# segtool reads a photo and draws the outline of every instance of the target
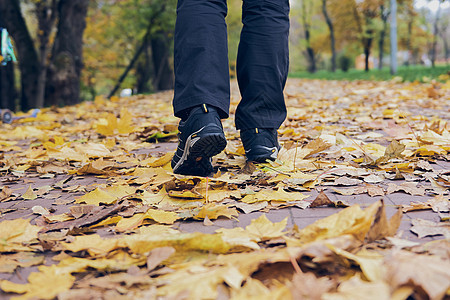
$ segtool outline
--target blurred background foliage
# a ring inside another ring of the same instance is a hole
[[[173,41],[177,0],[0,0],[0,27],[5,27],[10,31],[20,62],[13,68],[0,68],[1,76],[15,79],[16,90],[7,94],[6,87],[0,87],[1,106],[17,110],[25,110],[35,107],[72,104],[84,100],[91,100],[100,95],[110,96],[121,93],[149,93],[173,88]],[[290,68],[291,76],[313,78],[338,79],[367,79],[384,80],[392,78],[386,68],[389,64],[390,0],[291,0]],[[400,66],[400,75],[405,80],[425,80],[430,78],[440,78],[448,72],[450,29],[450,0],[398,0],[398,58]],[[241,12],[242,0],[228,0],[229,12],[227,16],[230,68],[233,78],[241,27]],[[421,76],[409,76],[410,72]],[[76,29],[67,31],[67,26]],[[28,33],[29,39],[24,38]]]

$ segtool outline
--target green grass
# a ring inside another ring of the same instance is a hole
[[[433,68],[421,66],[400,67],[396,75],[391,75],[389,69],[385,68],[381,70],[375,69],[368,72],[361,70],[352,69],[347,72],[345,72],[338,70],[334,73],[329,71],[321,70],[313,74],[305,71],[303,72],[294,72],[289,74],[290,77],[297,78],[317,79],[334,80],[347,80],[351,81],[356,80],[372,80],[379,81],[390,80],[396,77],[400,77],[404,81],[411,81],[427,82],[434,79],[444,81],[449,79],[448,75],[450,75],[450,66],[442,65]]]

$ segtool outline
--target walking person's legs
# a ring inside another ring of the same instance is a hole
[[[227,27],[225,21],[227,13],[227,0],[178,0],[176,28],[175,27],[174,49],[175,93],[173,103],[175,116],[184,119],[186,110],[204,104],[218,107],[221,118],[228,118],[229,108],[230,88],[227,35]]]
[[[286,118],[286,109],[283,92],[288,74],[289,58],[288,40],[289,32],[289,0],[243,0],[243,15],[242,20],[244,25],[242,30],[237,62],[237,76],[242,98],[236,112],[236,126],[241,132],[241,136],[248,160],[263,161],[276,158],[279,148],[277,137],[277,130]]]
[[[176,174],[207,176],[212,172],[211,157],[221,152],[227,146],[220,119],[228,117],[230,96],[227,42],[227,32],[225,20],[227,12],[227,5],[226,0],[178,0],[174,50],[175,92],[173,102],[175,116],[180,117],[179,132],[179,145],[172,161],[172,168]]]

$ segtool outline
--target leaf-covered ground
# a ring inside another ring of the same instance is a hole
[[[219,172],[212,178],[181,176],[172,174],[170,162],[176,143],[177,118],[172,117],[171,92],[106,101],[102,98],[73,107],[45,109],[34,119],[23,119],[11,125],[0,124],[0,285],[2,298],[29,299],[387,299],[441,299],[450,297],[449,210],[450,164],[450,83],[340,82],[291,79],[286,89],[288,119],[279,131],[283,148],[276,163],[246,164],[243,149],[231,118],[223,122],[229,143],[226,150],[213,160]],[[233,82],[232,112],[239,99],[237,88]]]

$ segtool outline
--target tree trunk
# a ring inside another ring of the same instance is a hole
[[[331,71],[334,72],[336,71],[336,49],[335,44],[336,44],[335,40],[335,36],[333,24],[330,17],[329,16],[326,5],[327,5],[327,0],[322,0],[322,12],[323,14],[329,29],[330,34],[331,54],[332,52],[331,63]]]
[[[378,68],[380,71],[383,67],[384,49],[384,47],[385,39],[388,26],[387,27],[387,22],[389,15],[389,13],[385,11],[385,9],[384,5],[381,5],[380,7],[382,22],[383,20],[383,27],[380,33],[379,46],[379,63]]]
[[[154,74],[154,67],[153,67],[149,44],[147,43],[145,48],[140,58],[137,63],[135,71],[136,75],[136,92],[139,94],[150,93],[153,89],[150,83],[150,79],[152,78],[152,74]]]
[[[148,47],[148,36],[150,32],[150,28],[149,26],[145,35],[141,45],[137,50],[129,64],[122,74],[118,80],[116,84],[107,97],[110,98],[119,90],[120,86],[128,74],[130,70],[131,70],[141,54],[144,50],[144,49]]]
[[[438,23],[440,18],[441,4],[440,0],[434,24],[433,35],[433,39],[431,51],[431,58],[432,66],[434,69],[436,60],[437,54],[437,41],[439,33]]]
[[[47,61],[50,48],[49,41],[50,35],[56,18],[57,10],[57,0],[52,0],[50,6],[47,5],[47,1],[41,1],[36,3],[36,13],[38,18],[39,30],[39,73],[37,87],[36,103],[36,107],[40,108],[44,107],[45,89],[47,78],[47,71],[48,65]]]
[[[370,56],[372,43],[373,39],[372,37],[367,37],[369,38],[363,38],[364,49],[365,59],[365,70],[367,73],[370,69],[370,63],[369,65],[370,60]]]
[[[122,74],[118,80],[118,81],[115,86],[111,91],[108,96],[108,98],[110,98],[117,92],[120,87],[121,84],[126,77],[129,72],[137,61],[142,52],[149,47],[149,40],[151,40],[150,36],[151,32],[151,30],[153,27],[155,19],[162,13],[165,11],[166,7],[166,3],[163,3],[159,9],[159,10],[155,11],[153,15],[149,18],[149,24],[140,47],[137,49],[134,56],[127,67]]]
[[[174,85],[174,76],[173,71],[170,67],[169,60],[169,55],[170,51],[168,43],[164,37],[165,33],[161,32],[157,34],[151,39],[152,55],[154,70],[154,87],[156,91],[168,90],[173,89]]]
[[[446,64],[449,64],[449,60],[450,52],[448,40],[446,39],[446,35],[444,31],[441,31],[441,37],[443,41],[445,56],[445,57]]]
[[[21,74],[21,88],[20,109],[24,111],[31,109],[36,106],[37,85],[39,73],[39,63],[38,56],[20,9],[20,5],[18,0],[0,0],[0,14],[5,25],[15,42],[18,56],[19,67]]]
[[[306,6],[305,2],[308,0],[303,0],[302,3],[302,19],[305,36],[305,39],[307,44],[306,51],[309,63],[308,70],[308,72],[313,73],[316,71],[316,65],[314,49],[311,47],[310,38],[310,24],[307,20],[307,16],[308,12],[306,10]]]
[[[82,39],[84,30],[86,26],[86,17],[88,8],[89,0],[60,0],[58,8],[59,16],[58,30],[53,47],[52,54],[52,60],[49,67],[45,104],[46,106],[57,105],[72,105],[80,102],[80,76],[83,65],[82,60],[82,47],[83,43]]]

